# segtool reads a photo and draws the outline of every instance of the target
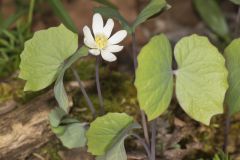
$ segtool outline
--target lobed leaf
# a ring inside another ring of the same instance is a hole
[[[78,45],[78,35],[68,30],[65,26],[61,24],[61,25],[57,27],[53,27],[46,30],[42,30],[37,32],[33,35],[33,38],[25,42],[25,46],[23,51],[21,55],[20,72],[19,77],[27,81],[24,88],[25,91],[37,91],[47,87],[56,79],[58,74],[62,67],[62,65],[66,59],[72,55],[77,49]]]
[[[178,65],[178,69],[176,73],[176,95],[179,102],[184,111],[190,116],[194,119],[208,125],[212,116],[218,114],[223,113],[223,103],[226,91],[228,87],[227,77],[228,73],[225,64],[225,60],[216,48],[209,42],[207,38],[200,36],[196,35],[192,35],[181,39],[175,47],[174,55]]]
[[[166,110],[170,103],[172,97],[173,89],[173,76],[171,67],[172,65],[172,51],[171,46],[169,41],[165,35],[161,34],[162,35],[155,36],[151,39],[149,43],[144,46],[140,53],[138,57],[138,61],[139,65],[136,71],[136,76],[135,85],[137,89],[138,93],[138,99],[140,104],[140,108],[145,111],[149,121],[153,120],[162,114]]]
[[[224,56],[226,60],[227,70],[228,68],[229,74],[228,78],[229,86],[226,96],[226,102],[228,106],[229,110],[229,113],[232,115],[240,111],[240,96],[239,98],[240,92],[240,38],[233,40],[226,48],[224,52]]]
[[[126,136],[131,129],[135,128],[139,128],[138,124],[134,123],[133,118],[124,113],[109,113],[104,116],[100,117],[99,117],[94,121],[90,124],[90,128],[87,132],[87,136],[88,142],[87,141],[88,151],[94,155],[101,156],[113,156],[113,152],[114,154],[119,151],[114,149],[116,151],[110,151],[112,147],[118,144],[119,146],[122,140]]]

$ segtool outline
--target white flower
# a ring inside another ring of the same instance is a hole
[[[119,52],[123,49],[123,46],[117,45],[120,42],[127,36],[127,31],[125,30],[121,30],[116,33],[112,36],[111,35],[114,26],[114,22],[111,18],[107,20],[106,25],[104,26],[102,17],[99,13],[95,13],[93,17],[92,28],[94,36],[94,38],[88,26],[85,26],[83,29],[84,37],[84,41],[85,45],[89,47],[89,52],[93,55],[97,56],[101,54],[102,58],[107,61],[111,62],[117,60],[116,56],[112,53]]]

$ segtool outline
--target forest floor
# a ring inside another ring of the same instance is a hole
[[[224,115],[218,115],[213,118],[210,126],[204,126],[193,120],[181,110],[174,97],[168,111],[158,119],[157,152],[157,158],[163,160],[179,160],[183,159],[188,160],[206,160],[210,159],[222,148],[224,132]],[[125,112],[140,120],[136,95],[136,91],[133,84],[134,79],[133,66],[131,54],[131,40],[129,37],[124,43],[125,48],[122,52],[118,54],[118,62],[109,64],[103,63],[100,70],[100,76],[106,110],[110,112]],[[137,31],[138,50],[154,35],[161,33],[165,33],[174,45],[181,37],[194,33],[205,35],[211,38],[212,42],[223,48],[221,43],[217,39],[206,27],[199,18],[192,5],[191,0],[168,0],[172,8],[159,16],[142,25]],[[0,115],[6,117],[14,112],[14,110],[24,107],[32,103],[32,99],[47,94],[43,91],[36,93],[25,93],[22,91],[24,82],[17,77],[18,71],[0,79]],[[85,149],[75,149],[71,150],[64,148],[55,136],[48,130],[46,131],[51,135],[47,135],[46,141],[40,145],[34,148],[27,158],[29,160],[90,160],[94,158],[87,153]],[[98,4],[85,0],[64,0],[65,6],[78,28],[80,39],[83,37],[82,32],[83,25],[91,25],[91,19],[92,11]],[[69,71],[65,79],[68,91],[72,98],[72,116],[76,117],[80,120],[90,120],[92,119],[83,98],[71,73]],[[75,64],[87,88],[96,107],[98,104],[94,76],[94,68],[95,58],[89,57]],[[45,4],[41,4],[34,15],[32,30],[33,32],[42,29],[58,25],[59,21],[54,15],[50,8]],[[232,118],[231,131],[230,129],[228,151],[234,160],[240,160],[240,136],[239,132],[240,124],[240,116],[239,114]],[[146,0],[131,1],[127,0],[112,0],[112,2],[118,6],[122,14],[130,22],[134,20],[136,15],[147,2]],[[142,147],[137,140],[130,138],[125,144],[129,159],[134,160],[141,160],[146,159],[145,153]],[[223,1],[222,7],[227,16],[229,23],[233,22],[236,11],[236,8],[228,2]],[[54,98],[45,100],[40,99],[39,106],[48,104],[47,114],[56,104]],[[11,5],[6,5],[2,8],[0,5],[0,9],[6,17],[15,11],[15,7]],[[10,0],[2,0],[2,4],[10,4]],[[44,114],[44,122],[47,121],[47,115]],[[27,117],[32,115],[23,115]],[[23,126],[26,123],[21,122]],[[44,91],[51,90],[49,88]],[[117,29],[121,26],[118,25]]]

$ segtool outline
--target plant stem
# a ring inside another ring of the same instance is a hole
[[[228,107],[226,110],[225,118],[226,116],[225,121],[224,136],[224,140],[223,149],[224,153],[227,153],[227,145],[228,147],[229,135],[228,137],[230,129],[231,118]]]
[[[148,145],[150,144],[148,130],[147,123],[144,111],[140,110],[141,114],[141,121],[144,133],[145,140]],[[134,31],[132,34],[132,52],[133,56],[134,68],[135,73],[138,65],[137,60],[137,53],[136,38]]]
[[[146,117],[144,111],[140,110],[141,114],[141,121],[144,133],[144,136],[147,144],[150,145],[150,143],[148,131],[147,122]]]
[[[135,32],[133,32],[132,35],[132,45],[133,57],[134,67],[135,71],[134,69],[135,72],[138,65],[137,56],[137,52],[136,39]]]
[[[96,72],[96,76],[95,74],[96,78],[96,82],[98,95],[100,106],[100,112],[102,116],[105,112],[103,99],[101,89],[99,77],[99,65],[101,60],[100,58],[102,57],[98,56],[96,58],[96,70],[95,68]]]
[[[230,112],[229,114],[229,109],[228,107],[226,108],[225,119],[224,135],[224,140],[223,149],[224,153],[227,153],[227,148],[229,139],[229,135],[228,137],[230,131],[231,117]],[[240,7],[238,7],[238,11],[235,22],[235,27],[234,36],[237,37],[238,37],[240,24]]]
[[[81,81],[80,77],[77,72],[74,68],[71,68],[72,72],[73,72],[74,76],[77,81],[84,96],[89,108],[92,113],[93,117],[96,118],[96,111],[94,107],[92,102],[87,94],[87,93]]]
[[[152,132],[151,139],[151,160],[155,160],[156,158],[156,131],[157,123],[157,119],[156,119],[152,121],[151,124],[151,134]]]
[[[138,139],[141,144],[142,144],[146,152],[149,159],[151,159],[151,153],[148,145],[145,141],[145,140],[141,138],[141,137],[134,133],[129,134],[131,135]]]

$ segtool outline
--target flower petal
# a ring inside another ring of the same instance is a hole
[[[95,42],[91,32],[88,26],[84,26],[83,31],[84,35],[84,39],[88,39],[87,40],[89,44],[94,44]]]
[[[114,22],[113,19],[109,18],[106,23],[106,24],[103,29],[104,35],[108,38],[109,38],[112,32],[114,26]]]
[[[87,47],[92,48],[97,48],[95,42],[93,42],[90,40],[86,38],[84,38],[84,43]]]
[[[98,49],[91,49],[90,48],[89,53],[96,56],[100,54],[100,50]]]
[[[117,58],[115,55],[110,52],[106,51],[107,50],[102,50],[101,53],[102,58],[107,61],[110,62],[112,62],[116,60]]]
[[[112,36],[109,40],[109,43],[112,44],[116,44],[122,41],[127,35],[127,31],[125,30],[121,30],[119,31]]]
[[[125,47],[118,45],[110,45],[105,49],[109,52],[113,52],[111,53],[119,52]]]
[[[94,35],[95,36],[98,34],[102,34],[103,32],[103,20],[102,16],[98,13],[95,13],[93,17],[92,27]]]

